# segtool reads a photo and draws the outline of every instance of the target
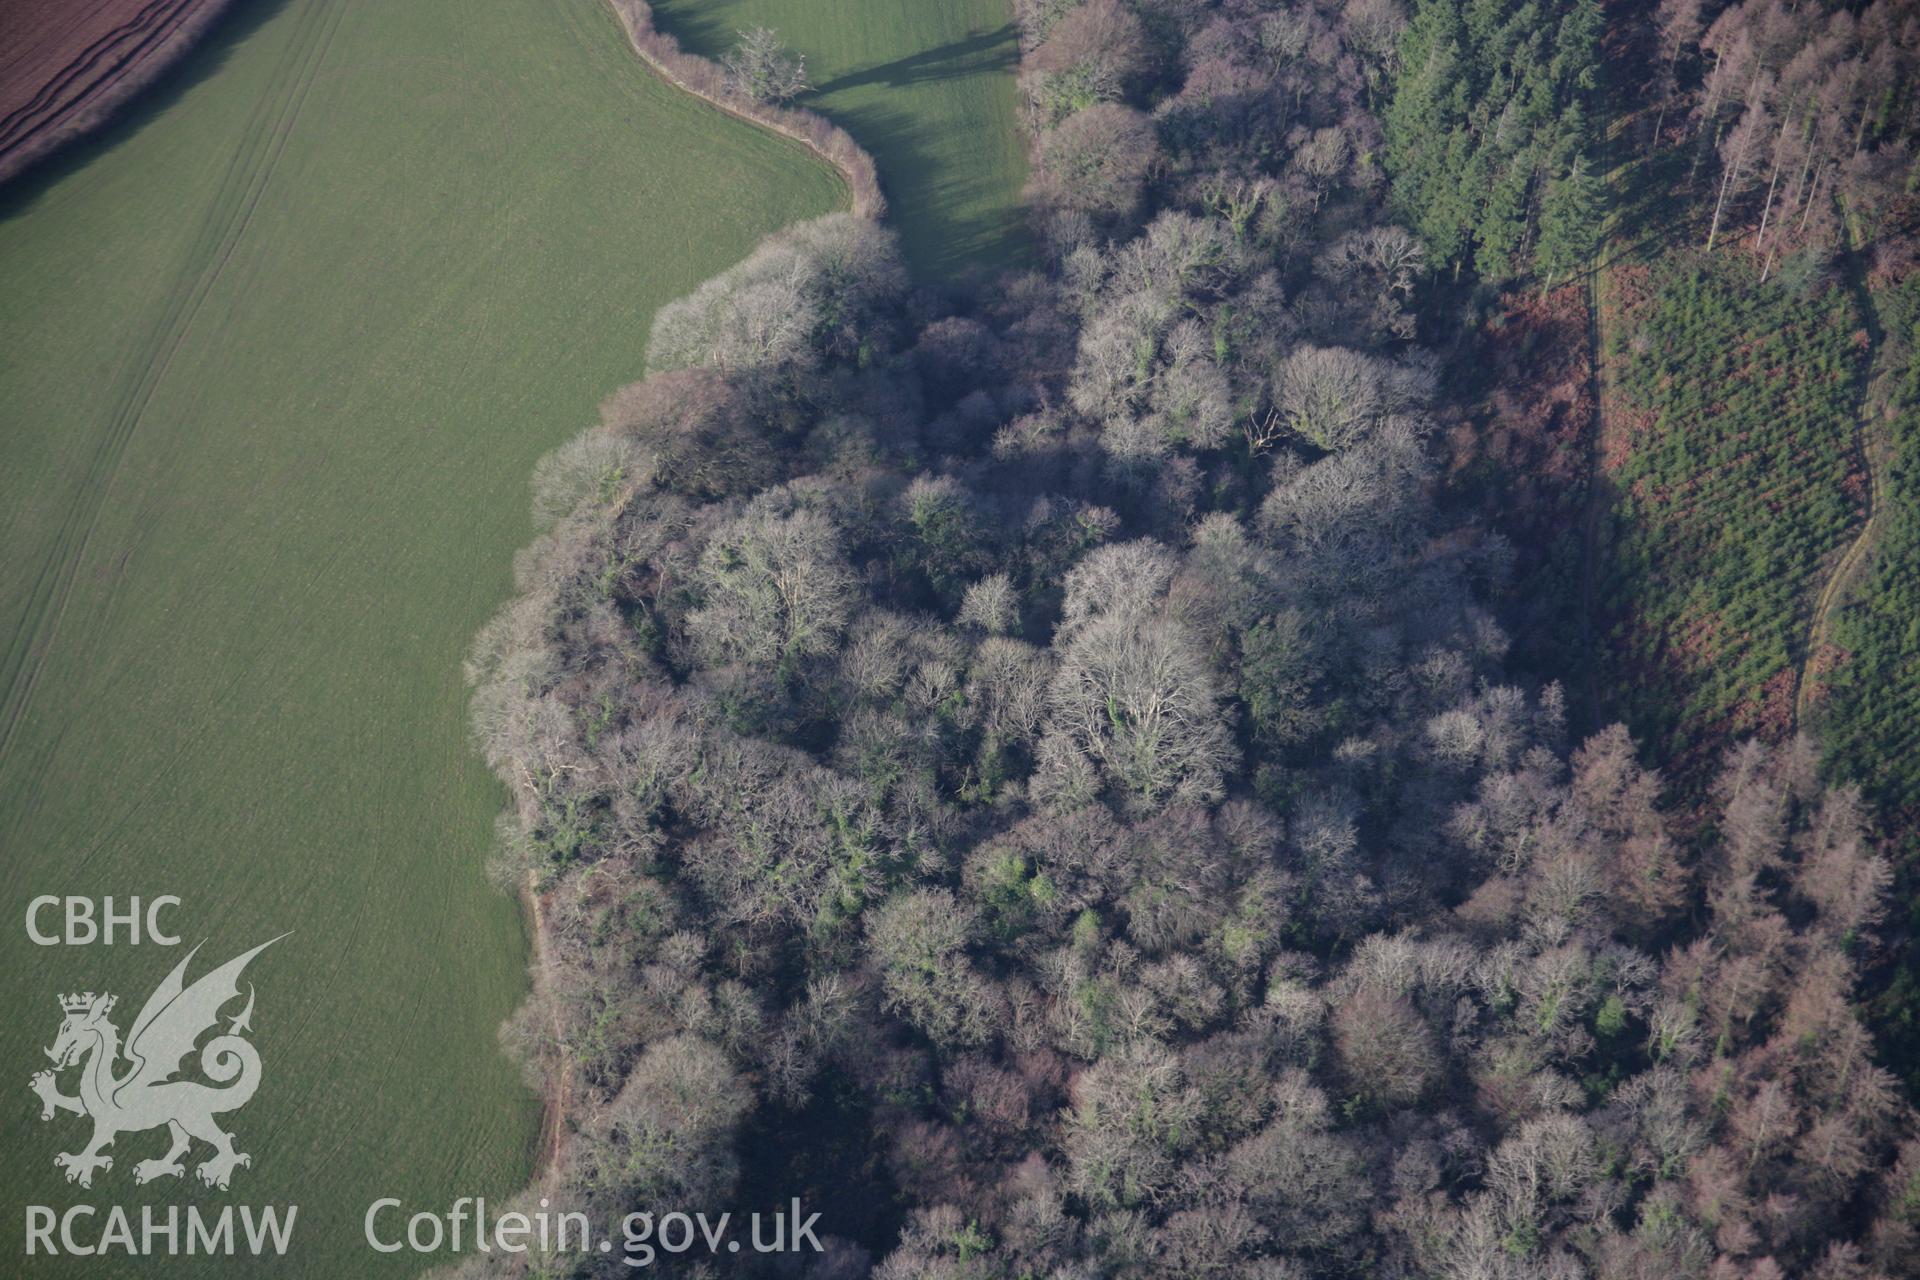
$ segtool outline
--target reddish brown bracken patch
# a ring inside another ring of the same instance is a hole
[[[1805,698],[1810,705],[1817,705],[1826,699],[1832,689],[1829,677],[1851,658],[1851,652],[1830,642],[1822,642],[1809,657],[1803,676],[1805,687]]]
[[[1690,671],[1697,672],[1709,669],[1719,660],[1722,651],[1721,640],[1723,621],[1716,613],[1684,619],[1672,641],[1675,657],[1682,667]]]
[[[1794,726],[1796,675],[1792,668],[1782,668],[1762,685],[1755,698],[1741,702],[1734,711],[1732,728],[1738,736],[1754,735],[1769,741],[1781,741],[1792,733]]]
[[[1498,315],[1476,335],[1475,349],[1492,367],[1488,393],[1476,412],[1448,435],[1449,467],[1455,472],[1475,471],[1491,481],[1497,493],[1499,525],[1520,545],[1541,545],[1577,519],[1584,490],[1588,440],[1593,417],[1584,286],[1572,283],[1543,296],[1531,290],[1504,295]]]

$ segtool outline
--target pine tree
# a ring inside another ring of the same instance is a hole
[[[1471,140],[1459,126],[1464,116],[1466,87],[1461,60],[1461,26],[1454,0],[1421,0],[1400,45],[1400,67],[1382,123],[1386,138],[1386,164],[1395,177],[1394,194],[1400,217],[1413,227],[1427,245],[1430,260],[1437,265],[1457,257],[1464,245],[1464,236],[1454,209],[1460,167],[1471,152]]]
[[[1475,268],[1483,279],[1500,280],[1513,274],[1526,229],[1527,173],[1522,165],[1510,164],[1506,173],[1494,184],[1477,221]]]
[[[1568,173],[1548,185],[1542,204],[1539,241],[1534,255],[1543,290],[1551,289],[1557,281],[1581,266],[1593,254],[1600,229],[1604,206],[1604,194],[1600,180],[1583,157],[1576,157]]]
[[[1420,0],[1402,41],[1400,67],[1383,120],[1396,212],[1424,240],[1432,265],[1451,264],[1456,272],[1469,261],[1482,276],[1497,281],[1533,267],[1525,248],[1544,236],[1541,179],[1548,172],[1562,172],[1591,142],[1583,100],[1594,85],[1601,15],[1596,0],[1563,0],[1516,4],[1511,0]]]

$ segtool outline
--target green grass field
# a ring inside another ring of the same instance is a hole
[[[508,594],[511,556],[529,537],[525,484],[534,458],[590,420],[599,397],[640,374],[652,309],[743,256],[762,233],[845,203],[839,179],[800,150],[682,95],[644,71],[598,0],[266,0],[243,8],[132,118],[0,198],[0,432],[4,432],[0,809],[7,921],[0,933],[1,1082],[0,1258],[22,1259],[25,1204],[299,1204],[294,1256],[271,1274],[334,1277],[417,1272],[419,1258],[375,1256],[360,1243],[360,1215],[383,1194],[442,1211],[455,1195],[507,1193],[528,1174],[537,1103],[496,1047],[495,1029],[525,991],[525,934],[515,904],[485,888],[480,871],[502,793],[468,746],[459,662],[473,631]],[[52,1160],[85,1142],[79,1118],[42,1124],[26,1083],[58,1027],[60,991],[115,990],[121,1029],[184,949],[29,946],[21,922],[34,894],[180,895],[174,922],[210,964],[292,929],[250,969],[266,1083],[226,1124],[255,1159],[225,1195],[186,1180],[135,1188],[131,1165],[164,1149],[163,1132],[124,1136],[90,1192],[66,1185]],[[152,1274],[97,1259],[29,1267],[27,1274]],[[266,1274],[243,1258],[224,1268],[174,1262],[164,1274]]]
[[[773,28],[790,48],[804,55],[815,91],[799,101],[845,127],[875,158],[889,205],[889,222],[901,232],[908,261],[920,275],[955,278],[974,268],[1002,268],[1027,253],[1024,217],[1018,203],[1027,172],[1014,73],[1020,47],[1007,0],[941,0],[937,3],[878,2],[824,3],[819,0],[655,0],[656,22],[694,52],[718,59],[737,41],[736,32],[759,24]]]

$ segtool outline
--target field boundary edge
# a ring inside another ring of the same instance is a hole
[[[853,213],[876,221],[884,217],[886,206],[873,157],[844,130],[817,112],[801,108],[785,108],[755,102],[726,91],[724,70],[711,60],[685,51],[673,36],[658,29],[648,0],[605,0],[627,35],[629,45],[646,66],[672,85],[734,117],[759,126],[801,144],[839,173],[851,193]]]
[[[184,0],[156,15],[152,5],[76,53],[74,59],[52,73],[32,100],[5,123],[8,131],[20,130],[14,137],[0,142],[0,185],[18,177],[69,144],[96,131],[115,117],[119,110],[180,62],[232,5],[232,0]],[[107,71],[75,88],[72,82],[130,39],[134,46]]]

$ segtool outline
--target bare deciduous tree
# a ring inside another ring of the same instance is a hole
[[[783,104],[805,93],[812,87],[808,79],[804,57],[788,51],[773,30],[763,26],[736,32],[739,41],[722,59],[726,72],[729,91],[757,102]]]
[[[1115,103],[1102,103],[1075,114],[1042,136],[1036,156],[1036,180],[1041,196],[1052,205],[1109,221],[1124,221],[1135,213],[1149,174],[1159,156],[1150,121],[1143,113]]]
[[[974,972],[964,955],[975,916],[946,889],[926,889],[895,894],[872,915],[869,939],[888,1003],[935,1041],[944,1044],[977,1044],[989,1035],[995,1002],[993,989]]]
[[[1146,809],[1169,802],[1196,803],[1219,797],[1226,772],[1237,760],[1204,656],[1181,625],[1164,617],[1135,618],[1111,613],[1089,624],[1067,648],[1052,692],[1050,725],[1099,766],[1112,783],[1134,804]]]
[[[654,480],[663,487],[704,499],[760,488],[774,479],[773,451],[764,432],[756,429],[758,414],[749,397],[715,369],[692,368],[660,374],[620,389],[600,405],[602,427],[654,452]]]
[[[1369,986],[1360,988],[1334,1006],[1332,1022],[1333,1038],[1350,1088],[1369,1104],[1395,1108],[1412,1102],[1424,1093],[1436,1073],[1436,1057],[1432,1034],[1406,998]]]
[[[537,527],[545,528],[573,511],[581,502],[591,499],[606,503],[653,478],[656,457],[637,440],[602,430],[588,430],[543,456],[535,465],[532,481],[532,516]]]
[[[574,1151],[571,1172],[596,1203],[616,1212],[635,1202],[675,1196],[725,1196],[737,1178],[737,1161],[732,1152],[731,1132],[752,1104],[752,1090],[738,1077],[722,1050],[698,1037],[681,1034],[648,1047],[616,1097],[594,1117],[586,1140]]]
[[[845,626],[851,606],[854,581],[840,554],[838,533],[825,514],[795,506],[779,490],[756,501],[744,515],[716,530],[697,564],[702,603],[687,615],[687,628],[693,644],[715,662],[745,661],[772,665],[833,651]]]
[[[1003,635],[1018,628],[1018,595],[1009,576],[1003,572],[984,577],[967,588],[957,621],[962,625],[976,627],[990,635]]]
[[[1272,380],[1272,401],[1292,430],[1320,449],[1334,451],[1352,445],[1383,412],[1382,371],[1376,361],[1360,353],[1344,349],[1306,345],[1294,350],[1279,363]]]
[[[1049,125],[1074,112],[1099,103],[1118,101],[1146,68],[1147,42],[1139,19],[1117,0],[1088,0],[1051,25],[1045,40],[1022,61],[1021,82],[1041,123]]]
[[[1095,548],[1066,575],[1060,636],[1069,636],[1096,619],[1112,615],[1143,616],[1153,610],[1165,595],[1178,565],[1175,557],[1164,545],[1150,538]]]
[[[767,238],[746,260],[701,284],[692,294],[663,306],[655,316],[648,348],[648,367],[656,372],[699,365],[729,371],[813,365],[825,357],[856,351],[877,311],[905,291],[906,279],[893,234],[870,220],[843,213],[799,223]]]

